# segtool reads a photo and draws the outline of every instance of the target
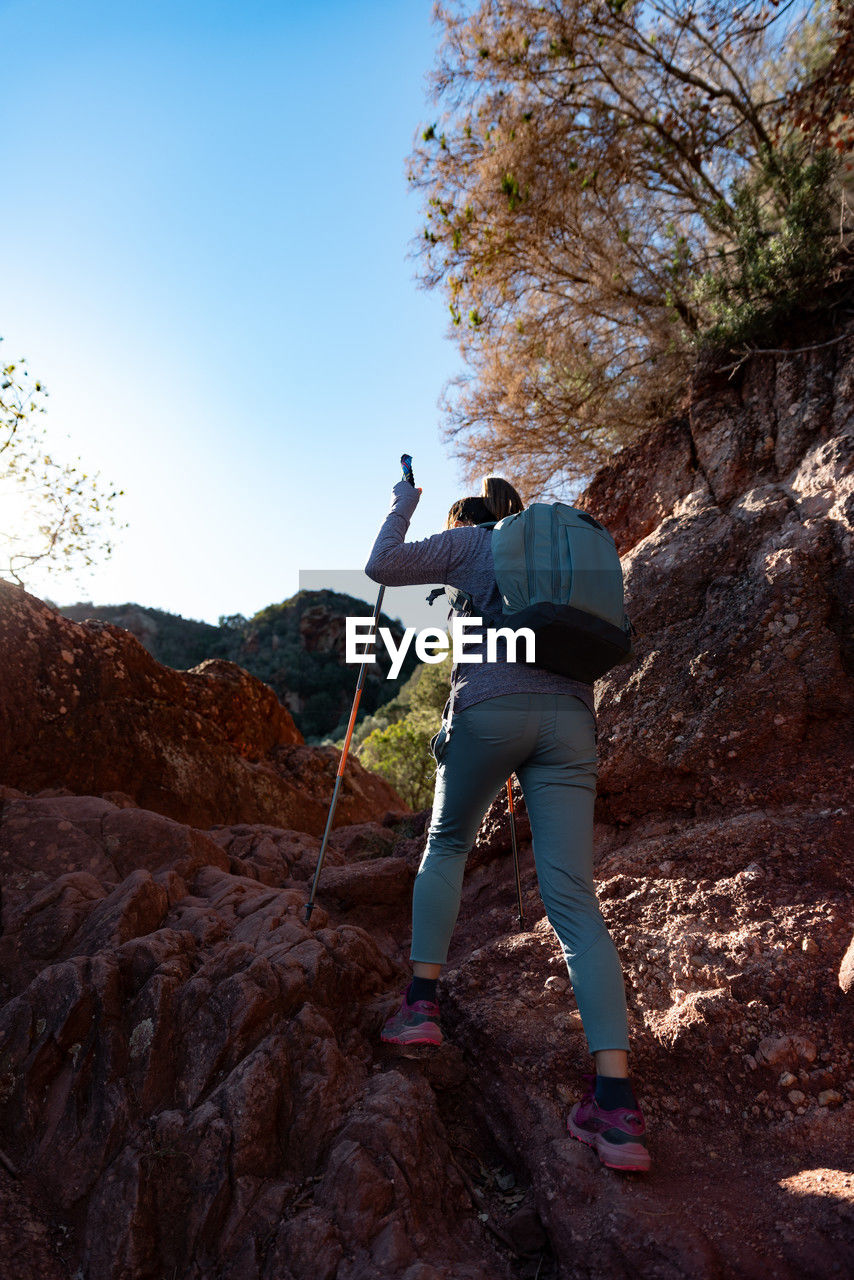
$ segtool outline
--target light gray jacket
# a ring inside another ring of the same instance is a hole
[[[440,584],[460,588],[471,597],[473,616],[501,616],[501,598],[495,578],[491,548],[492,530],[474,526],[448,530],[409,544],[404,539],[420,495],[407,481],[399,481],[392,491],[392,507],[379,532],[364,571],[375,582],[389,586]],[[486,699],[512,693],[562,693],[580,698],[595,713],[592,686],[520,661],[508,662],[503,640],[498,640],[496,661],[487,662],[485,634],[476,644],[477,629],[470,630],[466,653],[483,657],[481,663],[456,664],[452,674],[453,708],[458,711]]]

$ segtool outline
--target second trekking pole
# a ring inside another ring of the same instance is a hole
[[[519,924],[520,929],[524,926],[522,895],[519,862],[512,783],[512,775],[507,781],[508,802],[511,833],[511,840],[516,882]]]
[[[305,922],[309,922],[314,905],[315,895],[329,837],[331,831],[351,739],[355,724],[367,667],[367,658],[361,664],[353,703],[339,762],[329,811],[310,893],[305,912]],[[375,637],[385,590],[385,586],[380,586],[374,610],[370,638]],[[411,464],[412,460],[410,455],[404,453],[401,458],[404,479],[414,486],[414,477]]]

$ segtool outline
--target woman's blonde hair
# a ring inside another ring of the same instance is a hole
[[[483,477],[481,495],[460,499],[451,506],[446,523],[446,528],[451,529],[456,521],[474,525],[493,522],[523,510],[523,504],[517,491],[510,483],[499,477],[491,475]]]

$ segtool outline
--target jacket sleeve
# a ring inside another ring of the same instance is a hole
[[[463,580],[476,547],[476,530],[468,527],[440,532],[420,541],[405,543],[405,536],[419,497],[418,492],[407,481],[401,481],[393,488],[391,509],[379,531],[365,569],[367,576],[379,584],[393,586],[442,583],[451,586],[463,586]]]

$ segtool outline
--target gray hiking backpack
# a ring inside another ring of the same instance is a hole
[[[491,541],[496,579],[502,602],[501,615],[483,619],[493,627],[530,627],[535,633],[536,665],[589,684],[631,656],[633,628],[624,610],[622,569],[612,536],[591,515],[565,504],[534,504],[491,525],[479,526],[494,529]],[[471,612],[471,597],[457,588],[445,588],[451,607],[460,612]]]

